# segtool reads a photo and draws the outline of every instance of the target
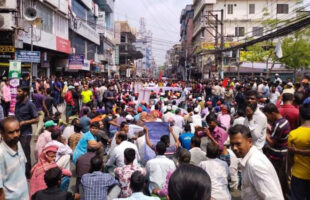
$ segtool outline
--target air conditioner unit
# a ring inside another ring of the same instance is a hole
[[[99,14],[99,9],[97,4],[95,4],[94,10],[94,14],[97,18]]]
[[[0,13],[0,30],[10,30],[14,29],[12,28],[14,25],[13,18],[11,13]]]
[[[0,9],[12,10],[16,10],[17,8],[17,0],[0,0]]]

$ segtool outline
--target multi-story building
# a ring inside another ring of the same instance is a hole
[[[194,12],[194,30],[193,37],[194,49],[193,53],[194,57],[194,62],[198,68],[201,68],[201,72],[209,75],[218,70],[214,67],[215,63],[215,56],[210,54],[211,55],[200,54],[204,50],[219,48],[220,42],[220,37],[221,29],[219,24],[218,27],[218,35],[215,31],[215,16],[217,14],[218,22],[223,21],[223,34],[225,46],[227,46],[242,42],[247,38],[253,38],[262,36],[272,29],[263,25],[263,22],[269,19],[285,20],[296,16],[297,0],[277,0],[279,1],[264,0],[254,1],[256,0],[243,1],[221,0],[193,0]],[[218,46],[215,46],[216,37],[217,34],[218,36]],[[221,19],[221,10],[223,10],[223,19]]]
[[[153,62],[154,60],[152,54],[152,32],[147,30],[146,29],[145,19],[141,17],[140,22],[140,27],[138,32],[137,33],[137,39],[135,44],[137,51],[139,51],[143,54],[143,58],[137,60],[135,64],[136,68],[135,71],[137,76],[140,77],[152,77],[153,73]]]
[[[182,48],[181,44],[175,44],[171,49],[167,51],[166,57],[165,68],[165,76],[170,77],[168,78],[182,79],[183,75],[184,74],[180,73],[178,69],[180,65],[180,60],[182,52]]]
[[[179,72],[183,75],[183,79],[187,79],[189,71],[189,67],[190,59],[193,49],[192,43],[193,29],[194,28],[193,24],[193,20],[194,12],[193,5],[186,5],[186,6],[182,11],[180,19],[181,28],[180,29],[180,35],[181,39],[180,40],[182,48],[182,51],[180,61],[180,67],[178,68]]]
[[[119,73],[120,77],[131,77],[134,71],[133,71],[135,67],[135,60],[139,59],[143,57],[143,54],[139,51],[137,51],[135,46],[136,38],[136,31],[131,27],[130,26],[127,21],[116,21],[115,24],[115,40],[119,50]]]
[[[37,76],[47,76],[58,71],[62,71],[65,66],[60,63],[57,64],[59,60],[68,59],[68,56],[71,52],[71,42],[69,41],[68,28],[69,24],[68,15],[68,0],[48,0],[44,1],[24,0],[5,0],[0,2],[0,33],[1,59],[0,63],[1,67],[1,75],[7,75],[9,63],[9,60],[14,60],[16,55],[21,55],[22,50],[31,50],[31,43],[33,43],[33,50],[37,52],[36,61],[32,66],[32,75]],[[29,17],[25,19],[25,11],[30,8],[36,9],[33,18],[37,19],[32,23],[33,31],[31,31],[31,24]],[[22,63],[22,73],[28,73],[30,70],[30,63],[25,60]]]

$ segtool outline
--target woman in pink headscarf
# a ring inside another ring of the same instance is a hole
[[[44,179],[45,172],[50,169],[56,167],[58,167],[56,163],[55,162],[56,155],[58,148],[58,146],[49,146],[45,148],[44,148],[38,159],[38,161],[34,166],[31,171],[30,188],[30,197],[38,191],[42,190],[47,188]],[[62,174],[66,176],[72,176],[72,174],[69,170],[62,169]]]

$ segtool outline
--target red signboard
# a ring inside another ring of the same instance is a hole
[[[57,36],[56,37],[56,50],[62,52],[69,54],[71,53],[71,43],[70,41]]]

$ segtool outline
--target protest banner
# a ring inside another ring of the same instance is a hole
[[[145,125],[148,129],[149,135],[150,141],[151,139],[152,144],[156,145],[158,141],[160,141],[161,136],[170,134],[169,127],[169,123],[163,122],[146,122]],[[156,155],[154,151],[146,145],[145,146],[145,160],[147,161],[156,157]]]

